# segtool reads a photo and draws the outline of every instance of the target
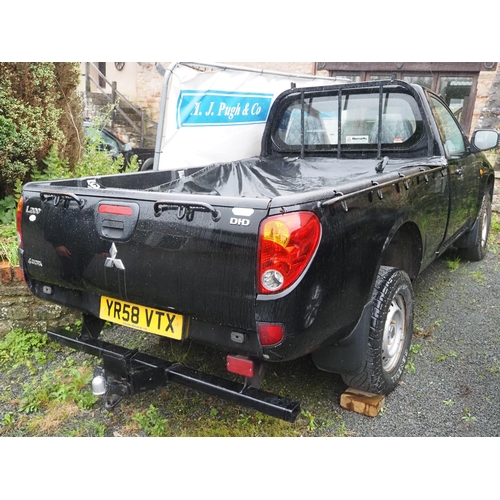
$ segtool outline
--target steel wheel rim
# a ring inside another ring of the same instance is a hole
[[[384,328],[382,346],[382,363],[383,369],[387,372],[392,371],[397,365],[400,359],[403,348],[406,331],[406,307],[404,299],[401,294],[397,294],[393,299],[390,304]]]
[[[485,210],[483,216],[482,224],[481,239],[481,246],[485,248],[487,241],[489,225],[488,210]]]

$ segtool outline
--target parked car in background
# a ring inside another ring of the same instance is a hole
[[[92,122],[85,120],[83,124],[86,135],[89,136],[92,132],[92,130],[97,130],[104,145],[104,146],[115,159],[121,156],[124,156],[124,166],[127,166],[130,162],[133,156],[137,156],[137,159],[139,166],[140,171],[144,163],[149,159],[154,159],[154,148],[134,148],[129,142],[125,142],[120,139],[112,132],[104,128],[100,128]],[[147,163],[152,165],[152,161]]]

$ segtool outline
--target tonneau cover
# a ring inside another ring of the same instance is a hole
[[[363,159],[309,158],[305,159],[276,157],[254,157],[243,160],[224,163],[212,164],[199,170],[193,174],[149,189],[151,191],[178,193],[206,194],[219,196],[265,198],[271,199],[278,196],[300,193],[326,188],[334,188],[344,185],[350,181],[376,177],[376,167],[381,161],[376,159]],[[385,167],[386,171],[413,165],[429,165],[430,158],[423,158],[418,161],[399,160],[389,161]]]

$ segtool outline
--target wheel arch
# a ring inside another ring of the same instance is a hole
[[[394,231],[389,235],[384,245],[379,265],[398,268],[406,272],[411,280],[415,279],[419,272],[421,266],[423,250],[423,246],[421,233],[417,225],[411,221],[407,221],[396,227]]]
[[[486,186],[485,190],[490,196],[491,200],[493,200],[494,190],[495,179],[494,174],[493,174],[489,176],[486,182]]]

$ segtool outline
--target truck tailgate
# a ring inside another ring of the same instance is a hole
[[[212,323],[229,325],[242,329],[255,329],[256,265],[259,222],[267,215],[268,200],[232,198],[175,194],[140,193],[132,198],[129,190],[126,195],[118,190],[103,191],[75,189],[69,191],[63,193],[26,191],[22,219],[25,269],[30,276],[40,281],[78,290],[96,292],[103,296],[176,313]]]

